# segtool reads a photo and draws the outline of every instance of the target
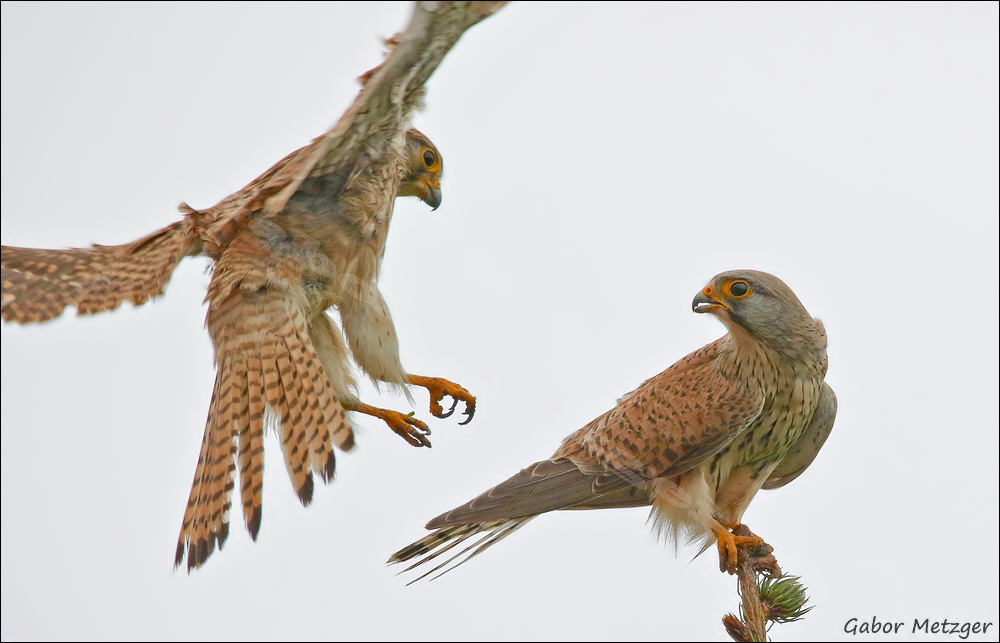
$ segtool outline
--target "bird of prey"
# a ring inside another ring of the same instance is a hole
[[[651,517],[663,534],[684,534],[708,547],[717,540],[722,569],[735,572],[738,546],[762,543],[758,538],[733,533],[758,490],[779,488],[798,477],[812,462],[831,431],[836,413],[836,397],[824,378],[827,370],[826,335],[822,322],[812,318],[788,286],[770,274],[746,269],[720,273],[693,299],[693,312],[714,314],[727,328],[728,334],[685,357],[618,400],[616,406],[569,436],[551,458],[537,462],[467,503],[432,519],[426,526],[435,532],[393,554],[390,564],[417,559],[406,571],[436,558],[469,538],[478,538],[419,578],[462,564],[543,513],[554,510],[652,506]]]
[[[242,189],[203,211],[182,204],[183,219],[132,243],[83,249],[47,250],[2,246],[2,319],[22,323],[47,321],[74,305],[80,315],[114,309],[126,300],[138,305],[160,294],[181,258],[202,254],[215,261],[207,296],[207,326],[213,342],[217,374],[201,450],[175,556],[175,566],[186,557],[188,570],[200,566],[228,537],[230,498],[238,468],[244,522],[254,541],[260,529],[264,426],[269,415],[276,419],[286,466],[299,500],[307,506],[313,497],[313,472],[327,483],[335,473],[334,445],[346,451],[354,445],[348,410],[378,417],[413,446],[429,446],[427,425],[411,415],[371,406],[357,399],[348,354],[371,379],[403,390],[411,384],[429,389],[432,415],[448,418],[461,400],[471,421],[476,399],[463,388],[445,379],[408,374],[401,365],[396,334],[388,309],[376,285],[396,196],[416,196],[435,209],[441,202],[442,157],[432,142],[408,123],[422,100],[424,84],[465,30],[496,11],[503,3],[418,3],[407,30],[386,41],[391,51],[384,63],[360,77],[364,88],[333,129],[285,157]],[[331,307],[339,312],[343,334],[326,312]],[[454,399],[448,412],[439,402],[447,395]]]

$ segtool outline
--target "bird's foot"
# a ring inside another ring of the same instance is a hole
[[[472,395],[464,388],[443,378],[428,377],[413,375],[409,375],[407,379],[410,383],[427,389],[430,394],[430,411],[435,417],[442,418],[450,417],[454,412],[459,401],[464,402],[466,419],[458,424],[463,425],[469,423],[475,414],[476,404],[476,397]],[[445,412],[440,402],[446,396],[452,397],[453,402],[449,410]]]
[[[413,412],[406,414],[396,411],[378,408],[365,404],[361,404],[351,410],[376,417],[384,421],[394,432],[405,440],[411,445],[417,447],[431,447],[431,443],[427,437],[431,432],[427,425],[422,421],[413,416]]]
[[[766,573],[771,576],[780,577],[781,572],[772,554],[773,548],[749,530],[745,525],[737,524],[731,531],[722,527],[714,531],[717,538],[720,561],[720,570],[735,575],[739,565],[749,562],[755,571]]]

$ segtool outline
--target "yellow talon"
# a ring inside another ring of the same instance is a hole
[[[750,546],[756,547],[765,544],[762,538],[755,535],[751,536],[738,536],[723,528],[715,532],[716,535],[720,559],[720,570],[731,574],[735,574],[737,570],[738,560],[738,548]]]

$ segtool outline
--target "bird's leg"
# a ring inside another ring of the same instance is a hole
[[[767,548],[766,552],[761,552],[760,556],[767,556],[773,549],[760,538],[752,533],[745,525],[739,524],[735,525],[731,530],[716,522],[711,528],[717,539],[720,561],[720,570],[735,575],[740,559],[740,547],[751,549],[744,552],[744,559],[748,556],[759,557],[757,552],[752,550],[759,548]]]
[[[466,405],[465,414],[468,418],[459,424],[463,425],[469,423],[474,416],[476,405],[476,398],[461,386],[442,378],[407,375],[409,383],[428,389],[430,396],[430,413],[439,418],[446,418],[452,415],[459,401],[463,401]],[[454,399],[450,409],[446,413],[439,402],[447,395]]]
[[[416,418],[412,414],[406,414],[396,411],[378,408],[362,403],[347,409],[372,416],[382,420],[398,435],[414,447],[431,447],[430,442],[426,436],[430,434],[430,430],[424,422]]]

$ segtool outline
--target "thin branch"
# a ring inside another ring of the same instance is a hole
[[[782,577],[782,572],[774,556],[772,547],[761,540],[761,544],[738,547],[737,574],[739,582],[738,589],[742,602],[740,612],[742,618],[730,614],[723,618],[723,623],[731,637],[736,641],[767,642],[767,620],[776,620],[771,617],[769,603],[765,597],[762,601],[758,573],[773,579]],[[756,537],[745,525],[739,525],[733,529],[734,536],[745,537]]]
[[[765,609],[761,602],[757,584],[757,573],[750,562],[745,562],[738,567],[737,574],[739,581],[739,592],[742,598],[741,615],[749,637],[747,641],[763,642],[767,640]]]

